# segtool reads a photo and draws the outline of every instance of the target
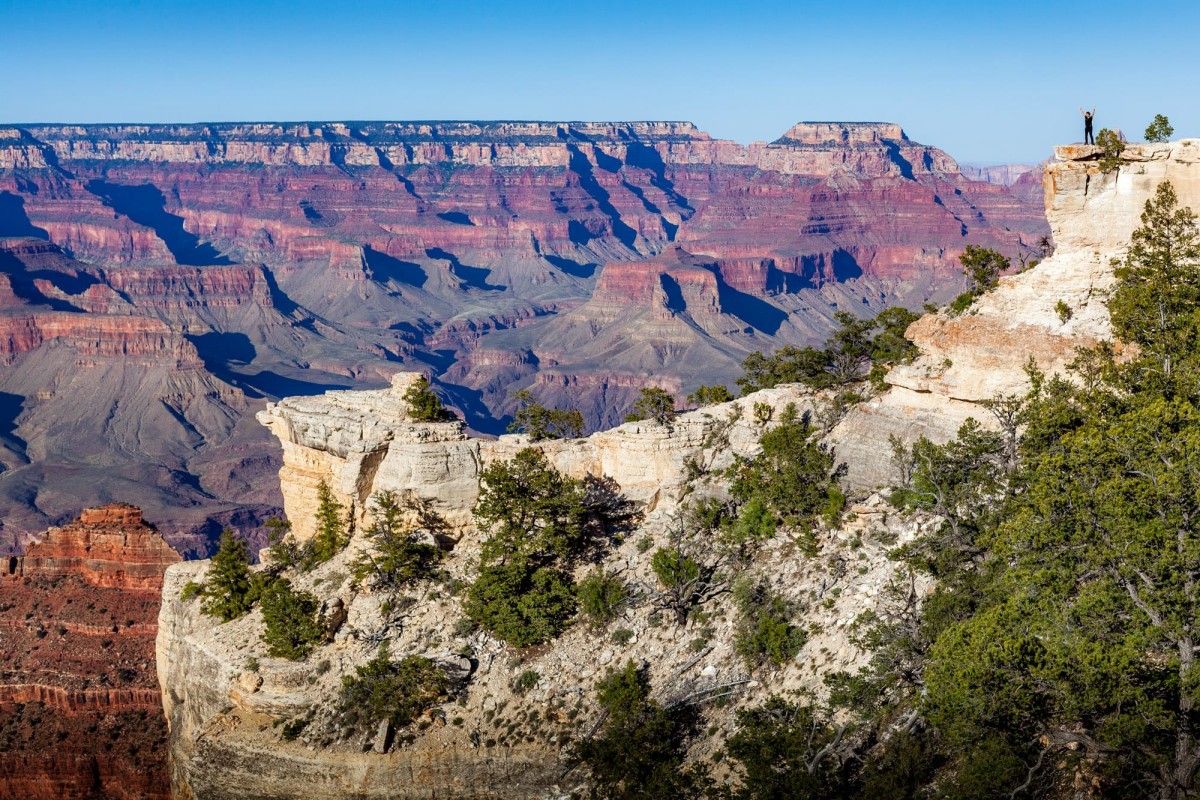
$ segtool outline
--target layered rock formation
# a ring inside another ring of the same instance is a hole
[[[203,563],[179,564],[168,572],[158,645],[158,665],[171,727],[172,781],[178,796],[223,800],[244,791],[279,797],[541,797],[568,794],[580,781],[562,761],[565,741],[594,724],[586,694],[603,667],[630,658],[648,660],[658,696],[665,702],[726,685],[747,686],[742,703],[768,690],[733,657],[729,624],[719,617],[697,656],[689,644],[689,628],[662,629],[640,608],[628,613],[625,643],[610,643],[579,627],[518,660],[488,637],[450,629],[461,601],[431,591],[395,621],[390,600],[345,583],[346,565],[364,543],[356,537],[349,550],[310,575],[297,577],[305,587],[344,603],[348,622],[304,665],[258,657],[258,613],[218,626],[178,598],[184,582],[204,575]],[[1024,391],[1028,358],[1047,371],[1061,372],[1077,347],[1110,335],[1103,291],[1111,284],[1111,260],[1122,253],[1145,203],[1164,179],[1174,183],[1183,204],[1200,208],[1200,139],[1164,145],[1130,146],[1119,171],[1103,173],[1093,148],[1061,148],[1045,175],[1047,209],[1059,248],[1053,257],[1022,273],[1006,277],[962,315],[927,314],[908,331],[923,351],[919,360],[888,375],[891,388],[845,415],[828,436],[849,466],[852,488],[889,481],[888,436],[949,438],[968,415],[987,419],[983,402],[998,394]],[[414,423],[401,396],[409,378],[403,376],[390,391],[334,392],[319,398],[293,398],[267,407],[258,416],[284,444],[283,495],[298,536],[309,537],[315,483],[324,479],[361,522],[366,499],[377,490],[392,489],[429,499],[462,534],[447,565],[452,576],[468,575],[480,542],[468,519],[482,467],[528,444],[522,437],[471,438],[459,423]],[[555,466],[573,475],[608,474],[648,512],[642,528],[607,556],[604,567],[637,587],[651,584],[646,549],[632,540],[664,541],[690,475],[716,474],[738,453],[750,453],[766,426],[754,403],[778,410],[789,403],[829,420],[827,400],[796,387],[782,386],[726,404],[680,415],[671,426],[635,422],[584,439],[539,443]],[[856,667],[865,657],[851,642],[847,628],[859,612],[880,608],[895,567],[887,552],[938,521],[891,515],[877,494],[853,506],[846,531],[822,533],[818,558],[801,558],[780,539],[770,546],[759,573],[800,607],[816,632],[795,660],[771,678],[770,690],[818,689],[827,671]],[[468,651],[466,702],[453,707],[451,725],[435,710],[393,745],[361,735],[340,737],[320,724],[339,679],[372,655],[375,640],[390,634],[396,652],[421,652],[447,664]],[[651,279],[611,276],[625,291],[668,303],[667,278],[692,294],[694,310],[722,275],[719,262],[679,255],[660,260]],[[728,710],[706,709],[708,735],[691,755],[710,756],[732,724]],[[540,674],[536,689],[517,698],[511,684],[522,669]],[[275,728],[302,720],[314,730],[296,742],[283,741]],[[843,543],[854,541],[858,578],[846,578]],[[1054,309],[1060,299],[1073,311],[1065,321]]]
[[[175,543],[202,555],[223,524],[253,528],[280,503],[270,481],[280,456],[250,417],[267,400],[339,389],[378,388],[398,369],[426,370],[476,431],[499,433],[514,388],[530,388],[542,402],[578,405],[594,428],[615,424],[643,386],[658,384],[685,393],[700,383],[734,379],[747,352],[823,340],[837,308],[869,314],[891,304],[948,299],[961,285],[955,258],[968,241],[1024,253],[1045,233],[1039,200],[1002,185],[966,179],[947,153],[912,141],[893,123],[800,123],[775,142],[745,145],[714,139],[688,123],[377,123],[0,126],[0,488],[0,544],[11,551],[32,533],[68,518],[78,503],[119,496],[137,503],[168,525]]]
[[[9,558],[0,581],[0,605],[4,610],[0,650],[0,796],[52,800],[79,799],[147,800],[168,797],[165,751],[166,726],[161,711],[162,702],[152,662],[164,570],[181,559],[156,530],[144,522],[138,508],[123,504],[85,510],[73,524],[51,529],[21,557]]]
[[[172,787],[176,798],[227,800],[248,795],[284,798],[526,798],[567,796],[585,777],[570,765],[567,745],[598,723],[589,692],[607,667],[645,659],[663,702],[728,684],[746,688],[741,700],[754,703],[771,691],[821,688],[823,674],[861,664],[864,656],[850,641],[849,626],[859,613],[882,603],[896,564],[886,556],[893,543],[907,541],[931,524],[925,517],[892,515],[877,495],[856,506],[844,530],[823,535],[818,558],[798,558],[788,536],[773,541],[761,559],[762,576],[778,591],[802,606],[815,632],[796,660],[769,677],[750,673],[734,646],[735,617],[714,612],[703,634],[697,624],[681,628],[660,620],[648,603],[630,608],[616,624],[629,632],[611,640],[580,623],[550,645],[517,654],[492,638],[454,623],[462,616],[461,599],[435,589],[407,602],[347,583],[347,568],[365,544],[360,535],[336,558],[293,581],[348,610],[346,620],[329,643],[302,663],[267,657],[260,642],[260,612],[219,625],[179,596],[185,582],[205,577],[206,562],[181,563],[167,571],[157,653],[170,734]],[[374,492],[391,490],[425,499],[450,523],[458,542],[442,565],[456,582],[472,579],[481,538],[469,521],[483,467],[530,444],[523,435],[486,440],[466,436],[460,423],[413,423],[401,398],[407,377],[390,390],[332,392],[318,398],[293,398],[269,407],[258,416],[283,441],[285,463],[281,475],[285,505],[300,539],[310,536],[315,482],[325,479],[361,524],[364,501]],[[632,423],[585,438],[537,444],[559,469],[576,476],[607,475],[645,512],[645,522],[604,558],[604,568],[642,591],[655,585],[646,540],[663,545],[696,469],[718,475],[737,454],[750,454],[769,425],[755,406],[823,413],[827,401],[793,385],[755,393],[738,401],[680,415],[670,426],[649,422]],[[390,738],[342,732],[328,722],[343,677],[376,654],[376,641],[386,634],[392,654],[421,653],[446,666],[464,688],[458,698]],[[733,726],[733,708],[711,707],[706,723],[727,733]],[[539,674],[535,689],[517,691],[512,683],[525,670]],[[846,571],[843,550],[856,541],[855,570]],[[713,736],[696,755],[705,758],[717,751],[719,736]],[[285,726],[304,730],[294,742],[281,734]],[[711,637],[699,650],[694,643],[702,634]]]
[[[1200,140],[1190,139],[1167,144],[1129,144],[1118,169],[1102,172],[1097,147],[1077,145],[1056,147],[1057,161],[1047,166],[1044,175],[1046,213],[1057,245],[1053,255],[1030,270],[1001,278],[999,284],[958,317],[945,312],[923,316],[906,333],[920,348],[921,355],[913,364],[895,367],[886,378],[892,389],[851,412],[832,436],[852,465],[850,480],[860,487],[876,486],[891,479],[890,466],[876,457],[880,445],[892,433],[910,441],[923,434],[938,442],[950,438],[969,415],[989,424],[991,416],[981,403],[1002,395],[1020,395],[1029,388],[1025,367],[1031,360],[1044,372],[1060,375],[1075,356],[1076,348],[1112,338],[1105,296],[1113,281],[1112,261],[1123,257],[1146,204],[1163,181],[1172,182],[1182,206],[1200,210]],[[1061,301],[1070,312],[1065,318],[1056,308]]]

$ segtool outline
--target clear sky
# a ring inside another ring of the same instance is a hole
[[[1170,0],[1144,4],[1090,0],[779,2],[520,0],[497,2],[317,2],[306,0],[0,0],[0,122],[169,122],[245,120],[482,119],[688,119],[718,138],[770,141],[799,120],[899,121],[914,139],[941,147],[961,161],[1037,161],[1050,155],[1052,144],[1080,139],[1079,105],[1098,106],[1097,122],[1136,139],[1156,112],[1169,115],[1178,135],[1200,136],[1200,1]]]

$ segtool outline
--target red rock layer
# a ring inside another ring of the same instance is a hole
[[[0,579],[0,605],[4,617],[0,632],[0,797],[64,800],[164,800],[169,796],[165,757],[166,730],[154,662],[154,645],[162,576],[167,566],[181,558],[143,518],[138,508],[119,504],[84,511],[73,524],[50,530],[23,558],[11,557]]]
[[[94,586],[132,591],[157,592],[161,590],[163,574],[167,566],[182,560],[156,530],[144,521],[139,508],[125,504],[114,504],[100,508],[84,510],[79,519],[70,525],[48,529],[40,542],[29,547],[24,557],[17,557],[10,565],[10,572],[16,575],[49,579],[76,576]]]
[[[273,478],[280,454],[244,413],[262,399],[341,388],[378,388],[399,368],[434,369],[443,394],[478,431],[499,432],[514,388],[532,387],[542,401],[580,406],[592,427],[619,421],[641,385],[681,386],[732,380],[748,352],[824,340],[836,309],[875,313],[886,305],[948,299],[962,286],[956,258],[968,242],[1026,254],[1047,231],[1035,187],[966,180],[949,154],[912,140],[891,123],[799,123],[774,142],[745,145],[715,139],[684,122],[600,123],[331,123],[0,127],[0,385],[0,550],[62,518],[85,498],[133,499],[204,552],[204,543],[231,520],[256,526],[280,501]]]

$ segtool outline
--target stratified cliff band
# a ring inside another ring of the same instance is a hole
[[[10,548],[45,524],[65,520],[80,503],[116,496],[137,503],[173,532],[177,546],[202,554],[224,523],[251,529],[280,502],[267,477],[278,468],[278,452],[250,415],[268,400],[335,389],[381,387],[400,369],[429,372],[475,430],[496,434],[513,408],[509,390],[528,387],[547,405],[570,400],[595,428],[617,423],[641,387],[653,384],[678,392],[735,377],[746,353],[823,340],[835,309],[870,315],[888,305],[947,299],[962,286],[956,256],[969,243],[998,247],[1010,256],[1035,257],[1046,228],[1027,173],[1012,186],[966,179],[947,153],[909,140],[897,124],[801,122],[775,142],[746,145],[713,139],[689,123],[379,122],[363,123],[0,126],[0,491],[1,540]]]

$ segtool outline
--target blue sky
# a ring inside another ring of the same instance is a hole
[[[1050,155],[1052,144],[1080,139],[1079,105],[1098,105],[1098,122],[1137,138],[1155,112],[1169,114],[1178,135],[1200,136],[1200,2],[1165,0],[1138,8],[1128,2],[1029,0],[982,2],[768,2],[593,2],[518,0],[507,2],[329,2],[262,0],[187,2],[168,0],[0,0],[0,122],[180,121],[338,119],[687,119],[718,137],[747,141],[775,138],[798,120],[883,120],[900,122],[914,139],[941,147],[962,161],[1036,161]]]

